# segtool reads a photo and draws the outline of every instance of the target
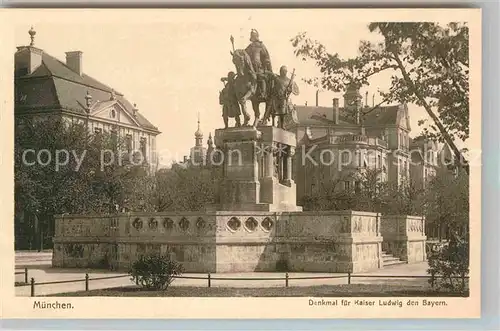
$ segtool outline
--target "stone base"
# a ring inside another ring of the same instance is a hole
[[[409,238],[408,236],[401,236],[395,237],[385,236],[382,246],[383,250],[408,263],[422,262],[427,260],[425,244],[426,242],[426,238],[425,236]]]
[[[106,268],[128,270],[130,266],[139,256],[149,253],[160,253],[182,264],[186,272],[247,272],[266,271],[362,273],[381,268],[380,251],[381,236],[377,231],[377,215],[372,213],[349,211],[327,212],[293,212],[251,211],[249,206],[242,206],[243,210],[221,210],[191,213],[132,213],[103,216],[67,216],[56,218],[56,234],[54,241],[53,267]],[[269,204],[262,205],[254,204],[254,208],[271,208]],[[410,249],[419,250],[410,244]]]

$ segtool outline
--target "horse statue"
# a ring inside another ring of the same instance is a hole
[[[266,102],[266,113],[271,105],[269,98],[271,88],[269,86],[263,94],[262,91],[257,91],[258,85],[258,79],[264,79],[268,80],[268,74],[266,73],[257,73],[252,64],[250,57],[246,51],[242,49],[236,49],[238,50],[231,51],[232,61],[235,66],[237,74],[234,82],[234,86],[244,119],[243,126],[247,126],[250,120],[250,116],[247,110],[246,102],[250,99],[255,117],[253,125],[255,128],[260,122],[260,111],[259,107],[262,102]],[[269,73],[271,76],[274,73]]]

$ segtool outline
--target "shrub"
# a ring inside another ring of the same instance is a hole
[[[446,289],[457,292],[466,292],[468,283],[467,278],[469,271],[469,244],[468,240],[459,239],[453,240],[448,244],[436,251],[431,252],[428,258],[429,268],[428,273],[432,275],[431,279],[429,281],[433,287]]]
[[[167,256],[163,256],[159,254],[149,254],[140,256],[132,265],[129,274],[135,283],[148,290],[165,290],[171,283],[174,279],[175,276],[180,275],[183,271],[183,266],[175,261],[170,260]]]

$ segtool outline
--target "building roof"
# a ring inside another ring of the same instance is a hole
[[[16,112],[20,110],[30,109],[65,110],[84,115],[86,114],[85,108],[86,102],[85,97],[88,91],[94,102],[110,100],[114,92],[116,99],[121,105],[125,109],[132,114],[134,113],[134,106],[125,98],[123,94],[115,91],[110,87],[85,74],[80,75],[72,70],[56,58],[43,51],[42,58],[42,63],[32,74],[15,73]],[[141,113],[137,112],[136,119],[141,127],[149,130],[158,131],[158,128],[148,121]]]
[[[295,107],[299,124],[303,126],[316,125],[323,125],[326,123],[319,118],[324,118],[331,121],[333,118],[333,107],[315,106],[302,106],[296,105]],[[389,106],[385,106],[377,107],[367,113],[364,117],[364,125],[375,126],[396,125],[398,122],[398,110],[400,109],[400,105],[391,105]],[[350,114],[345,108],[341,107],[339,110],[339,116],[340,124],[355,124],[354,120],[354,116]],[[364,108],[363,111],[367,112]]]

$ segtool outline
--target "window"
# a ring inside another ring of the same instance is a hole
[[[126,149],[129,154],[131,152],[133,147],[132,144],[132,135],[128,134],[127,134],[125,138]]]
[[[361,185],[359,181],[356,181],[355,184],[355,192],[358,193],[361,191]]]
[[[111,142],[114,147],[117,145],[118,141],[118,134],[116,130],[111,130]]]
[[[382,159],[381,155],[378,155],[377,158],[377,168],[381,168],[382,163]]]
[[[146,138],[141,138],[140,141],[140,151],[142,155],[142,157],[145,161],[146,159]]]
[[[94,128],[94,133],[97,135],[102,133],[102,128]]]
[[[346,190],[350,190],[350,182],[349,181],[345,181],[344,184],[345,191]]]
[[[348,164],[349,160],[349,152],[345,151],[344,150],[341,154],[341,160],[344,165]]]

